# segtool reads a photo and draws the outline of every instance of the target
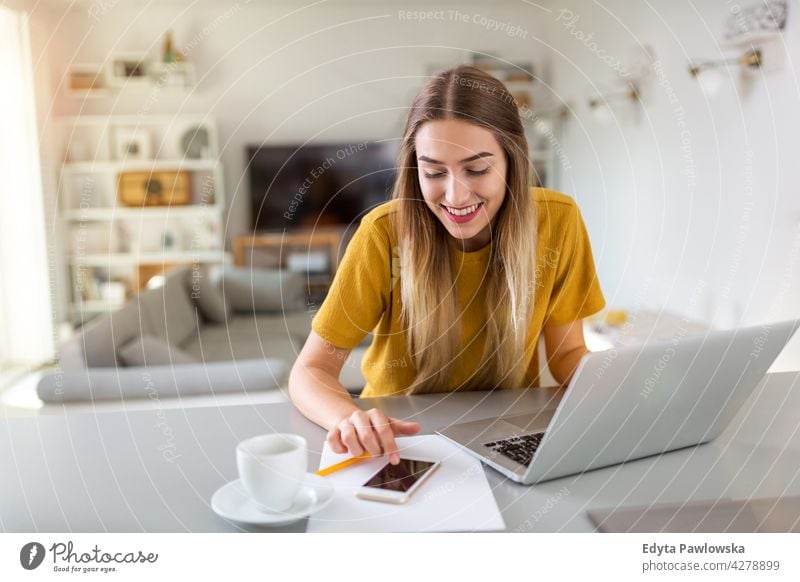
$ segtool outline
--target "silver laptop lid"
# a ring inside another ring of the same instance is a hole
[[[523,480],[526,484],[585,471],[708,441],[718,436],[729,423],[800,325],[800,319],[745,328],[710,332],[705,336],[678,337],[672,340],[591,353],[583,359],[546,432],[545,436]]]

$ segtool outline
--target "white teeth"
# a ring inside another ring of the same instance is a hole
[[[453,209],[445,206],[445,209],[451,214],[457,216],[464,216],[470,214],[476,210],[480,205],[479,203],[463,209]]]

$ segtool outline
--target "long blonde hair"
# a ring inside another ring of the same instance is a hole
[[[415,97],[410,111],[398,157],[397,174],[392,196],[396,201],[396,212],[392,214],[399,247],[402,310],[401,317],[407,335],[408,351],[416,369],[416,376],[407,390],[408,394],[447,390],[461,346],[461,329],[457,324],[459,311],[454,275],[457,265],[452,265],[448,232],[425,204],[419,183],[415,139],[422,124],[435,120],[458,119],[489,129],[495,136],[507,157],[506,196],[494,220],[488,271],[482,281],[487,288],[486,304],[471,307],[486,310],[486,340],[481,361],[476,371],[460,389],[480,389],[519,386],[525,373],[524,358],[526,334],[533,310],[533,292],[535,288],[536,212],[530,193],[530,174],[527,142],[515,100],[499,80],[476,68],[461,66],[441,73],[430,79]]]

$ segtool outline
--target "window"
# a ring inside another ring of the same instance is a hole
[[[53,326],[39,151],[27,15],[0,6],[0,134],[0,176],[3,180],[0,195],[0,365],[37,366],[53,358]]]
[[[7,352],[7,327],[5,323],[4,305],[2,295],[2,289],[0,286],[0,375],[2,375],[3,371],[9,367],[6,356]]]

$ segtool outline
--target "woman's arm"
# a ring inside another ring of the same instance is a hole
[[[420,424],[387,417],[377,407],[366,411],[357,406],[338,378],[350,351],[335,347],[312,330],[292,369],[289,380],[289,392],[292,402],[305,416],[328,431],[327,440],[333,452],[341,454],[347,452],[355,456],[368,452],[373,456],[388,455],[393,464],[400,462],[394,435],[411,435],[419,431]]]
[[[582,357],[589,352],[585,344],[583,332],[583,319],[563,325],[548,325],[543,328],[547,358],[548,367],[554,379],[563,386],[568,384]]]
[[[339,382],[340,372],[351,351],[335,347],[312,330],[291,371],[289,379],[289,392],[291,400],[300,411],[308,418],[328,431],[342,419],[358,409],[347,390]]]

